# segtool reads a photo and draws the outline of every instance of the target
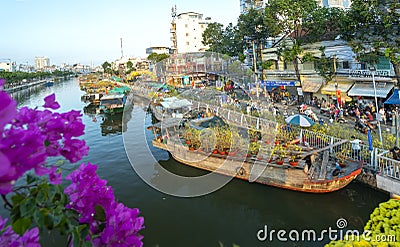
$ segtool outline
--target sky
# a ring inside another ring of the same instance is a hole
[[[121,57],[120,39],[122,38],[124,56],[139,57],[146,58],[145,49],[151,46],[171,46],[170,36],[171,20],[171,7],[177,5],[177,14],[190,11],[200,13],[216,22],[226,25],[230,23],[236,24],[240,11],[240,5],[239,0],[203,0],[199,1],[185,0],[0,0],[1,19],[2,23],[0,27],[0,62],[4,62],[9,60],[14,61],[18,64],[26,64],[33,65],[35,56],[45,56],[49,58],[51,64],[59,65],[63,63],[71,64],[78,63],[99,65],[105,61],[113,61]]]

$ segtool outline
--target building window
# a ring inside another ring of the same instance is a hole
[[[343,61],[343,69],[349,69],[350,68],[349,63],[349,61]]]
[[[188,28],[188,24],[185,24],[185,28]]]
[[[201,25],[201,28],[204,28],[204,25]]]
[[[186,45],[189,46],[189,42],[186,42]]]
[[[189,35],[189,33],[186,33],[186,37],[190,36]]]

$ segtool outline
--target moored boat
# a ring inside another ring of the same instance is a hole
[[[195,125],[194,120],[190,121],[186,126],[182,126],[182,122],[170,119],[165,121],[154,124],[152,130],[156,137],[152,142],[153,146],[168,151],[175,160],[183,164],[209,171],[253,182],[296,191],[312,193],[325,193],[340,190],[353,181],[362,170],[362,162],[348,158],[342,158],[340,163],[345,163],[339,166],[339,153],[334,151],[346,146],[344,145],[349,141],[345,140],[320,148],[312,148],[296,141],[291,152],[277,148],[280,144],[270,144],[269,148],[262,149],[267,145],[259,140],[251,140],[248,144],[248,150],[237,148],[237,141],[233,139],[229,140],[231,146],[221,153],[218,149],[219,143],[206,147],[212,140],[207,137],[201,141],[201,137],[187,141],[184,136],[198,136],[201,130],[197,133],[192,131],[187,131],[188,135],[183,133],[182,129],[192,129],[187,127]],[[259,152],[250,156],[253,144],[257,144]],[[294,153],[298,159],[296,164],[290,162]],[[167,134],[166,138],[159,133],[163,132]],[[194,142],[201,143],[194,148]],[[221,133],[214,132],[215,136]]]
[[[111,114],[122,113],[126,102],[126,95],[122,94],[107,94],[109,95],[104,95],[100,100],[100,108],[104,113]]]

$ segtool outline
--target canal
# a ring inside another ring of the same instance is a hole
[[[278,241],[276,233],[269,235],[271,239],[258,239],[256,234],[267,226],[268,232],[283,230],[289,231],[296,230],[301,233],[305,230],[315,230],[318,238],[323,230],[336,229],[338,219],[345,219],[349,230],[361,230],[368,219],[369,215],[378,204],[389,199],[388,195],[369,188],[361,184],[354,182],[341,191],[319,195],[294,192],[239,180],[233,180],[215,192],[204,196],[192,198],[180,198],[164,194],[154,189],[140,179],[133,169],[124,149],[121,118],[108,118],[86,109],[82,119],[86,127],[84,137],[91,150],[83,162],[89,161],[99,165],[98,173],[100,177],[107,180],[114,189],[117,198],[127,206],[139,208],[145,219],[145,229],[141,231],[144,238],[144,246],[158,246],[162,247],[179,246],[219,246],[219,242],[226,246],[236,244],[242,247],[251,246],[321,246],[329,241],[327,233],[322,241]],[[40,86],[34,89],[25,90],[12,94],[20,106],[25,105],[33,107],[42,105],[44,97],[54,92],[61,106],[61,111],[76,110],[84,110],[85,104],[80,99],[84,93],[79,88],[77,78],[56,83],[51,87]],[[151,120],[151,116],[145,113],[145,105],[134,104],[130,117],[125,120],[130,131],[140,136],[145,132],[146,138],[151,139],[152,132],[139,127],[143,122],[143,116],[147,124]],[[205,172],[181,164],[175,161],[164,151],[151,148],[161,162],[162,166],[171,171],[189,176],[196,176]],[[153,172],[155,179],[158,173],[157,166],[138,151],[134,162],[139,165],[154,167]],[[45,246],[54,246],[54,240],[59,246],[63,240],[55,237],[53,241],[45,240]],[[81,163],[69,165],[76,167]],[[261,232],[261,238],[265,232]]]

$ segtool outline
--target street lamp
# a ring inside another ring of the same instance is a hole
[[[376,107],[376,116],[378,127],[379,132],[379,136],[382,147],[383,147],[383,143],[381,130],[380,121],[379,111],[377,99],[376,90],[375,76],[376,68],[374,67],[370,67],[370,69],[369,69],[372,75],[372,79],[374,88],[374,95]]]

